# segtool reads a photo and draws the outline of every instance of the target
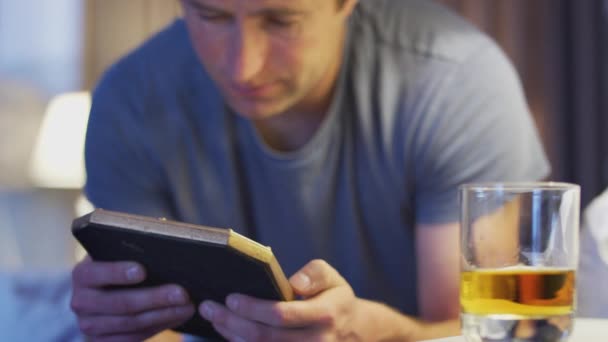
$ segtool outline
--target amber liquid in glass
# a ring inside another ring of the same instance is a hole
[[[572,314],[574,310],[574,294],[575,274],[573,270],[567,269],[538,268],[530,267],[514,267],[501,269],[484,269],[461,272],[461,281],[460,298],[464,333],[474,337],[468,339],[472,341],[507,341],[511,340],[530,341],[565,341],[572,328]]]

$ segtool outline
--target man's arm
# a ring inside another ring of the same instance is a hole
[[[418,285],[418,303],[421,320],[428,322],[415,338],[418,339],[427,339],[442,336],[459,334],[459,283],[460,261],[460,231],[458,223],[447,223],[449,224],[426,225],[417,225],[416,230],[416,246]]]
[[[418,302],[420,315],[418,319],[406,316],[385,305],[369,301],[363,301],[362,310],[367,313],[368,321],[365,325],[369,331],[366,336],[375,336],[380,340],[404,340],[415,341],[456,335],[460,334],[459,311],[459,262],[460,258],[459,243],[460,239],[458,223],[432,225],[418,225],[416,229],[416,239],[418,278]],[[383,332],[384,336],[377,333]]]
[[[460,232],[458,223],[447,223],[449,224],[426,225],[418,225],[416,229],[416,247],[418,283],[418,302],[421,319],[431,322],[441,321],[458,318],[459,312],[459,283],[460,261]]]
[[[362,330],[359,336],[367,336],[367,339],[361,340],[386,341],[416,341],[460,335],[460,323],[458,319],[451,319],[440,321],[434,321],[416,319],[410,316],[406,316],[390,307],[381,303],[364,300],[360,299],[361,303],[360,307],[363,314],[361,324],[356,328]]]

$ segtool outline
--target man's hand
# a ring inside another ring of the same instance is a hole
[[[232,294],[226,298],[226,306],[214,302],[206,301],[200,305],[199,310],[202,316],[211,322],[217,331],[230,341],[283,341],[288,340],[319,341],[349,339],[370,339],[360,335],[357,329],[361,328],[360,307],[363,301],[355,296],[351,287],[339,273],[324,261],[314,259],[289,279],[296,293],[303,297],[302,301],[281,302],[262,300],[238,294]]]
[[[73,293],[71,303],[72,310],[76,313],[81,331],[95,341],[140,341],[152,336],[164,330],[178,326],[194,315],[194,308],[183,288],[176,285],[169,285],[153,288],[129,289],[117,289],[109,290],[103,288],[114,285],[129,285],[139,283],[145,279],[145,270],[141,265],[131,262],[94,262],[88,257],[74,268],[72,276]]]

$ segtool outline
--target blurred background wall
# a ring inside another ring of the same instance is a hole
[[[0,253],[0,265],[50,266],[69,263],[73,258],[69,237],[69,223],[75,212],[74,204],[79,194],[79,188],[55,188],[36,185],[28,175],[28,166],[48,101],[55,96],[67,92],[92,89],[104,70],[113,62],[180,15],[178,0],[20,0],[0,0],[0,168],[0,252],[3,243],[14,249],[9,241],[20,241],[18,250],[35,241],[41,246],[36,257],[11,259],[5,256],[28,252]],[[583,204],[601,192],[608,184],[608,107],[607,100],[608,64],[606,17],[608,0],[440,0],[496,39],[515,65],[522,79],[530,106],[553,166],[552,180],[576,182],[583,186]],[[56,251],[60,256],[54,259],[46,257],[45,244]]]

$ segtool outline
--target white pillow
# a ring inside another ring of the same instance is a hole
[[[589,231],[597,245],[599,253],[605,264],[608,264],[608,189],[598,197],[591,202],[584,213],[584,224]]]

